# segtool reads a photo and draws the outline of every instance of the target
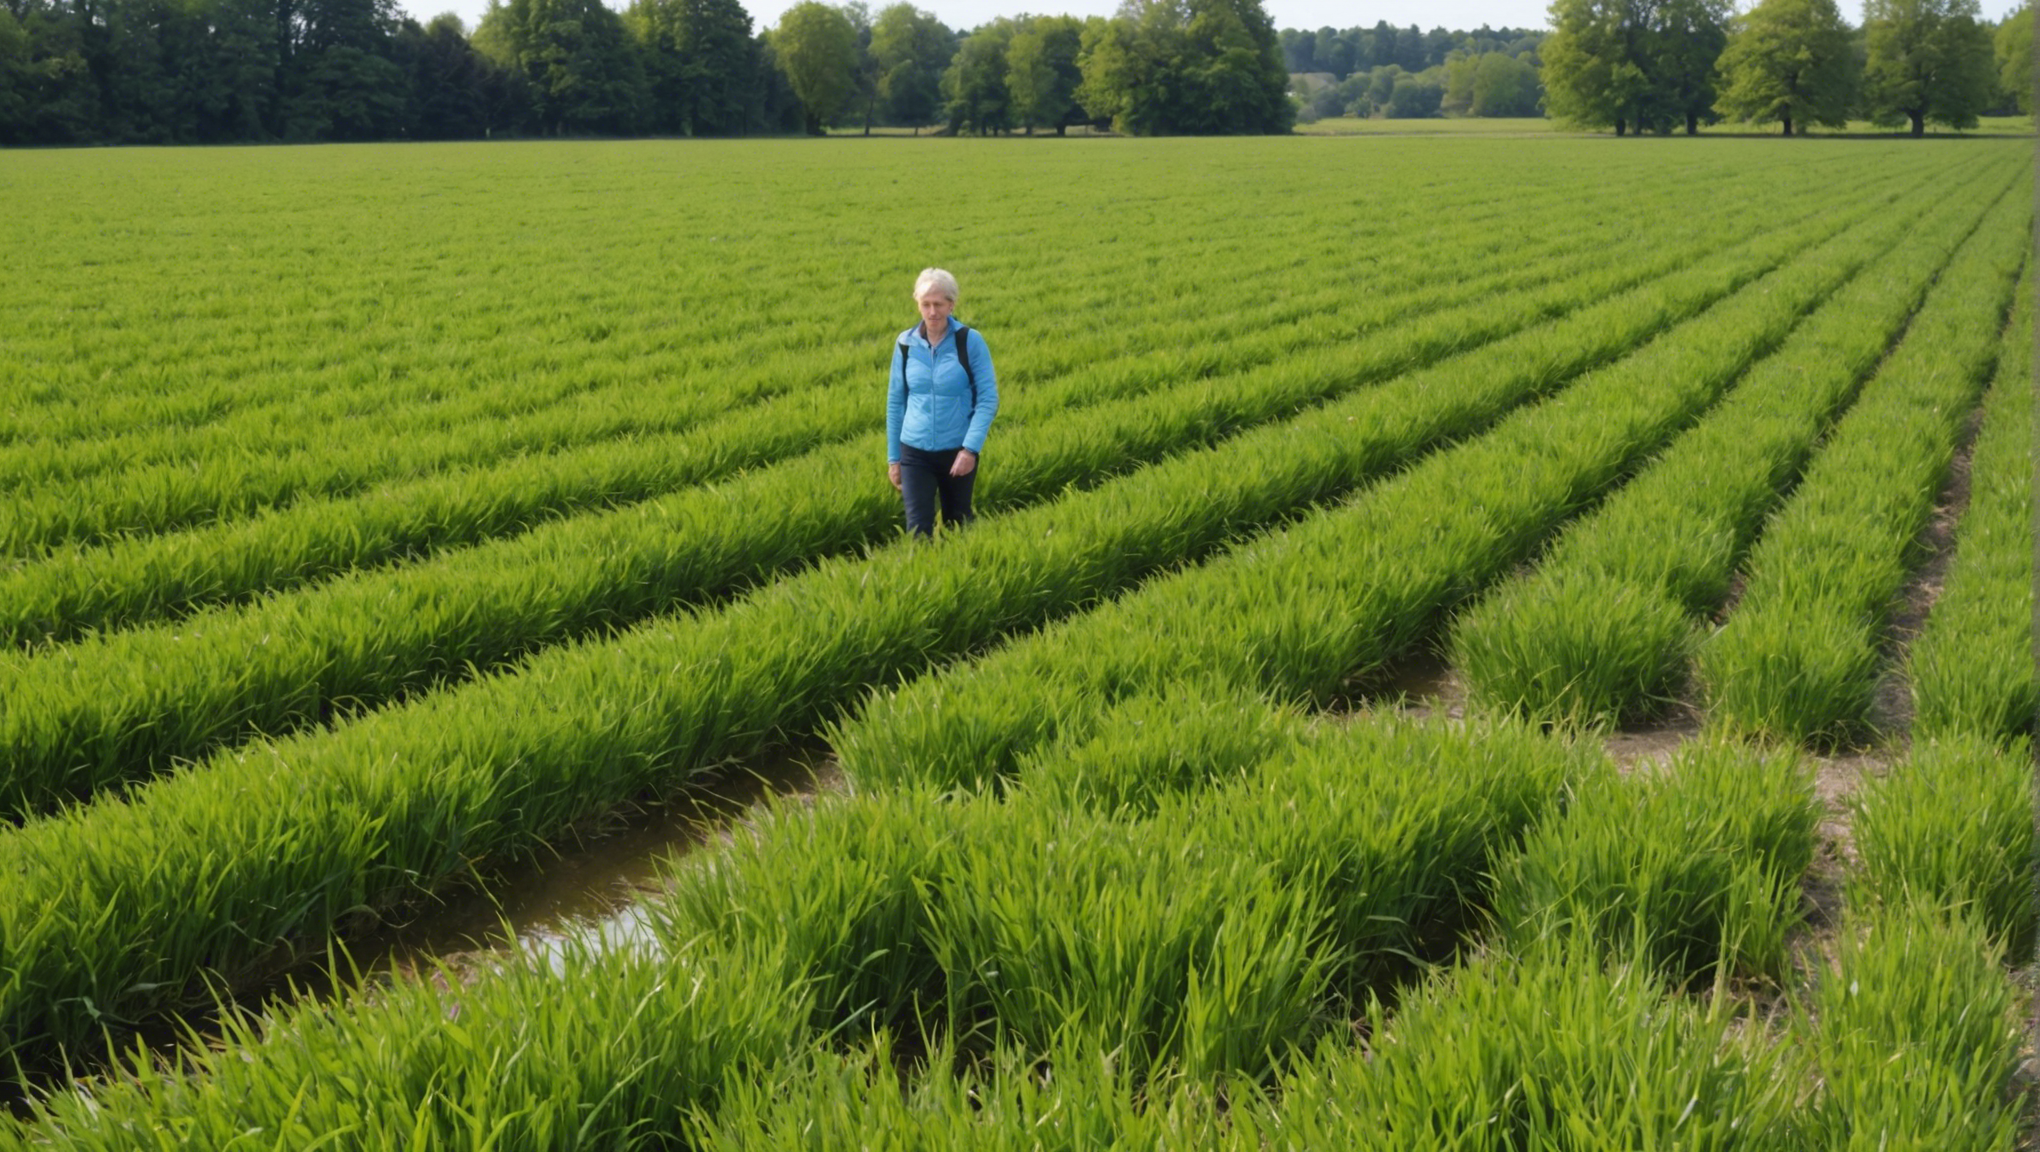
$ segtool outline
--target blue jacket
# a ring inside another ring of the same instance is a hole
[[[901,333],[891,352],[887,418],[888,462],[898,462],[902,443],[924,451],[942,451],[962,447],[980,454],[999,402],[993,362],[982,338],[973,328],[967,342],[978,395],[973,405],[971,380],[956,357],[956,335],[967,327],[953,318],[940,344],[930,347],[920,325]],[[897,349],[902,342],[908,348],[904,359]]]

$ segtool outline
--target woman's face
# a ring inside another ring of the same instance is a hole
[[[931,328],[941,328],[946,326],[956,303],[946,296],[931,293],[915,298],[924,324]]]

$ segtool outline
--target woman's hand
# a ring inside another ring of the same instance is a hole
[[[901,464],[896,461],[890,461],[887,467],[888,478],[892,486],[897,490],[902,489]]]
[[[974,470],[977,460],[977,455],[967,449],[960,449],[957,453],[949,473],[953,477],[961,477],[969,474]]]

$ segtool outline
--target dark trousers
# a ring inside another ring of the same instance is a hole
[[[962,477],[952,477],[949,472],[961,448],[930,452],[901,444],[901,488],[905,509],[905,523],[909,531],[928,536],[934,533],[936,503],[939,497],[943,523],[959,527],[973,519],[972,494],[977,469]]]

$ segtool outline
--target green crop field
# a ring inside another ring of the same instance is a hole
[[[1504,136],[557,143],[9,153],[0,184],[0,804],[0,1148],[2014,1149],[2029,1139],[2033,947],[2032,140],[1613,140],[1534,130]],[[629,943],[598,934],[355,982],[347,952],[385,919],[426,918],[450,892],[489,891],[620,810],[682,799],[793,749],[833,764],[841,784],[764,804],[667,872]],[[884,467],[884,375],[918,269],[955,271],[1003,395],[968,531],[904,538]]]

